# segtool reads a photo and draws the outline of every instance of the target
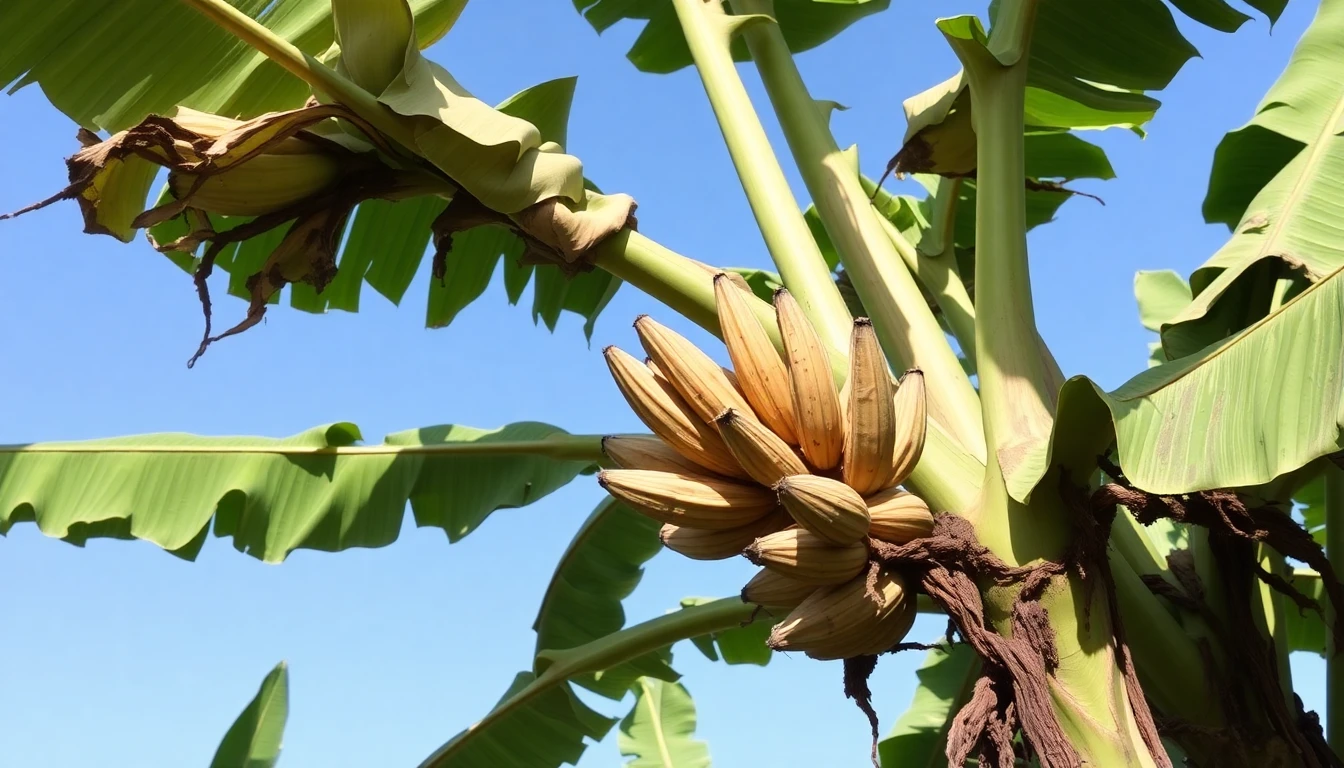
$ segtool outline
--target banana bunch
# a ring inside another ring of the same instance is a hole
[[[920,459],[927,425],[923,374],[911,369],[896,383],[868,319],[855,319],[851,340],[848,380],[837,390],[825,347],[787,290],[775,293],[774,306],[785,353],[781,356],[750,308],[747,289],[722,272],[713,279],[717,308],[733,371],[721,367],[688,340],[644,315],[634,324],[649,359],[643,362],[613,346],[603,351],[612,375],[628,403],[656,436],[611,436],[602,442],[608,458],[620,468],[600,471],[598,481],[612,496],[663,524],[661,539],[667,547],[693,559],[721,559],[741,554],[763,569],[743,588],[744,601],[791,612],[773,631],[767,643],[776,650],[800,650],[817,659],[845,658],[887,651],[907,633],[916,615],[915,599],[901,575],[880,569],[873,575],[867,543],[870,537],[898,544],[930,534],[934,521],[925,501],[899,488]]]

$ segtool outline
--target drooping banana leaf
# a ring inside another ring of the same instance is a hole
[[[588,643],[621,629],[625,624],[625,612],[621,601],[635,589],[642,577],[644,564],[663,548],[658,533],[661,524],[609,498],[600,503],[576,534],[558,564],[541,604],[534,626],[537,633],[537,651],[567,649]],[[678,676],[668,665],[666,648],[624,664],[576,679],[572,682],[609,698],[620,700],[640,677],[647,676],[664,680],[675,680]]]
[[[752,621],[691,638],[692,643],[710,661],[722,661],[728,665],[747,664],[766,666],[774,655],[765,642],[773,626],[784,618],[783,614],[773,615],[764,610],[754,612]],[[681,600],[681,609],[687,609],[712,603],[715,599],[699,597],[689,597]]]
[[[155,0],[9,0],[0,6],[0,27],[9,31],[8,42],[0,52],[0,86],[13,83],[15,89],[37,83],[55,106],[85,128],[113,132],[130,127],[149,114],[164,114],[179,105],[240,118],[298,107],[311,95],[309,87],[242,42],[217,27],[184,3]],[[331,0],[229,0],[232,4],[311,56],[322,56],[335,42]],[[466,0],[413,0],[418,44],[424,48],[445,35],[460,15]]]
[[[633,688],[636,695],[634,707],[621,722],[618,743],[621,755],[635,758],[624,764],[627,768],[708,768],[711,764],[708,746],[702,741],[695,739],[696,713],[693,699],[683,685],[645,678],[638,681]]]
[[[382,444],[362,445],[359,429],[349,422],[320,427],[283,439],[162,434],[67,443],[41,443],[0,447],[0,534],[19,522],[35,522],[43,533],[80,545],[92,538],[144,539],[189,560],[195,557],[211,529],[218,537],[231,537],[235,548],[267,562],[279,562],[297,547],[325,551],[390,545],[398,536],[409,500],[417,525],[443,528],[452,542],[465,537],[497,509],[527,505],[547,495],[594,465],[601,455],[599,436],[575,436],[548,425],[526,421],[490,431],[461,426],[428,427],[389,435]]]
[[[692,64],[691,54],[677,19],[671,0],[646,0],[636,3],[625,0],[574,0],[575,7],[599,34],[622,20],[646,21],[642,31],[627,54],[627,58],[641,71],[653,73],[670,73]],[[823,44],[860,19],[887,9],[891,0],[774,0],[774,12],[791,51],[804,51]],[[744,43],[741,39],[734,41],[732,52],[735,61],[746,61],[751,59]]]
[[[1344,128],[1344,83],[1338,75],[1340,62],[1344,61],[1344,1],[1322,0],[1317,16],[1298,44],[1286,69],[1264,99],[1248,124],[1226,136],[1217,149],[1204,208],[1205,220],[1226,223],[1233,232],[1230,241],[1190,276],[1194,299],[1163,331],[1163,343],[1170,358],[1183,356],[1256,320],[1275,304],[1344,264],[1344,242],[1337,218],[1344,200]]]
[[[1208,489],[1262,485],[1341,448],[1340,423],[1344,410],[1344,279],[1338,270],[1241,333],[1189,356],[1148,369],[1109,394],[1085,377],[1071,378],[1062,389],[1051,441],[1016,457],[1004,466],[1009,492],[1023,502],[1052,465],[1062,467],[1074,477],[1088,477],[1096,466],[1096,458],[1114,439],[1120,465],[1133,485],[1153,493],[1176,494]]]
[[[238,717],[224,736],[210,764],[210,768],[273,768],[280,755],[284,730],[288,714],[288,673],[286,663],[280,662],[263,680],[256,695]]]
[[[311,93],[310,88],[182,3],[145,0],[45,3],[17,0],[0,7],[0,27],[25,31],[0,53],[0,83],[39,83],[55,105],[86,127],[114,131],[131,125],[150,113],[167,113],[179,105],[240,117],[300,106]],[[457,131],[447,145],[436,139],[436,146],[463,149],[461,135],[480,141],[479,150],[452,152],[453,158],[470,158],[471,168],[452,167],[458,181],[488,197],[508,191],[512,208],[551,188],[582,197],[582,181],[576,159],[565,160],[564,171],[540,173],[538,163],[526,162],[532,190],[519,197],[518,181],[501,172],[501,162],[486,163],[480,158],[523,139],[543,149],[546,163],[560,156],[574,79],[552,81],[519,93],[495,110],[479,103],[453,82],[430,89],[422,76],[416,83],[453,102],[452,120],[435,134]],[[398,304],[423,261],[431,236],[430,225],[447,204],[439,198],[419,198],[401,202],[371,200],[359,205],[333,281],[321,293],[304,283],[292,286],[290,304],[305,311],[358,310],[363,282]],[[605,272],[586,272],[569,279],[553,265],[519,265],[516,238],[460,233],[453,254],[462,265],[432,284],[426,314],[428,327],[442,327],[481,293],[502,256],[512,303],[535,272],[534,317],[553,330],[562,310],[583,315],[587,332],[620,283]],[[235,6],[308,54],[339,64],[330,0],[231,0]],[[432,67],[416,50],[442,37],[455,22],[466,0],[417,0],[409,4],[415,15],[416,43],[403,52],[418,72]],[[263,266],[277,239],[264,235],[229,248],[216,265],[230,273],[230,293],[248,298],[247,279]],[[405,109],[435,101],[413,97],[404,82],[389,91],[389,98]],[[169,242],[186,230],[179,221],[155,228],[157,242]],[[185,270],[195,266],[189,255],[169,254]],[[517,163],[522,153],[513,151],[510,162]],[[440,85],[452,79],[440,71]],[[470,182],[479,170],[481,182]]]
[[[538,653],[534,672],[521,672],[499,704],[483,719],[455,736],[421,764],[421,768],[494,768],[505,765],[551,768],[576,763],[590,741],[600,740],[615,722],[581,703],[569,683],[652,654],[665,653],[675,642],[738,626],[751,615],[751,607],[732,597],[676,611],[605,635],[583,645],[561,650],[545,650]]]

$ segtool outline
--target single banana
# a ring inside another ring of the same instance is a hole
[[[899,485],[907,479],[918,463],[923,451],[927,427],[926,394],[923,373],[918,369],[910,369],[904,374],[894,397],[894,420],[895,447],[891,472],[886,481],[885,486]]]
[[[933,532],[934,520],[924,499],[898,488],[890,488],[866,499],[870,518],[869,536],[895,544],[903,544],[915,539],[928,536]]]
[[[644,363],[654,375],[657,380],[675,393],[676,389],[671,380],[659,365],[651,357],[646,357]],[[725,367],[719,367],[724,376],[736,391],[741,395],[741,389],[738,378],[735,372],[729,368]]]
[[[809,531],[799,528],[790,528],[757,538],[743,553],[753,564],[765,567],[801,582],[820,586],[840,584],[859,574],[868,563],[868,550],[864,544],[856,543],[843,547],[837,547]]]
[[[598,483],[613,496],[653,519],[679,526],[718,530],[740,527],[758,520],[776,508],[776,500],[770,492],[759,487],[705,476],[646,470],[603,470],[598,473]]]
[[[646,315],[636,319],[635,326],[646,351],[659,369],[703,421],[710,422],[726,408],[735,408],[754,419],[754,413],[718,364],[688,340]]]
[[[181,198],[190,197],[191,206],[216,214],[232,216],[255,216],[277,211],[324,191],[337,182],[343,174],[339,159],[329,154],[261,153],[223,172],[203,177],[188,173],[174,171],[169,174],[168,183],[175,196]]]
[[[613,435],[602,438],[602,450],[616,465],[623,469],[634,469],[653,470],[686,474],[702,474],[706,472],[705,468],[686,458],[658,437],[650,435]]]
[[[859,318],[854,321],[850,352],[850,373],[846,383],[849,397],[845,411],[846,423],[842,472],[845,483],[863,496],[886,487],[893,468],[896,438],[894,389],[887,361],[881,349],[869,318]]]
[[[866,574],[833,588],[818,590],[804,600],[770,634],[766,644],[779,651],[802,651],[812,658],[828,660],[878,654],[889,650],[903,639],[913,624],[917,611],[916,602],[903,578],[897,574],[883,570],[878,573],[874,596],[868,589]]]
[[[747,477],[713,427],[702,422],[675,392],[659,383],[649,368],[618,348],[609,345],[603,352],[616,384],[634,411],[651,430],[684,457],[713,472],[730,477]]]
[[[788,370],[765,330],[749,308],[748,299],[725,272],[715,276],[714,288],[721,331],[734,367],[738,374],[740,389],[760,419],[786,443],[797,445],[796,420],[790,388]]]
[[[819,589],[819,587],[784,576],[767,569],[762,569],[742,588],[741,597],[744,602],[752,603],[765,607],[794,608],[806,598]]]
[[[807,467],[790,446],[767,427],[756,420],[744,417],[736,409],[728,408],[714,420],[721,437],[731,453],[749,476],[766,487],[771,487],[786,476],[807,474]]]
[[[870,522],[868,506],[858,492],[842,482],[810,473],[787,476],[774,485],[780,502],[789,513],[801,526],[830,544],[838,546],[847,546],[860,541],[868,534]]]
[[[687,557],[699,560],[719,560],[741,555],[744,549],[759,537],[781,530],[793,522],[783,510],[776,510],[757,521],[740,527],[721,530],[710,530],[666,524],[660,529],[660,539],[666,547]]]
[[[808,461],[816,468],[823,471],[834,468],[840,463],[844,444],[844,427],[838,393],[832,376],[828,358],[822,343],[796,301],[784,288],[775,293],[774,303],[785,350],[800,447]]]

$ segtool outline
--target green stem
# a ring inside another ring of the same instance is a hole
[[[885,232],[907,267],[936,301],[973,371],[976,367],[975,326],[975,308],[957,269],[954,253],[949,250],[939,255],[931,256],[923,252],[923,242],[917,252],[888,219],[879,216]],[[949,218],[954,215],[959,179],[941,179],[934,200],[935,212],[940,210]],[[884,189],[864,184],[865,193],[875,195],[874,201],[880,205],[891,204],[893,196]],[[950,204],[944,201],[944,197],[952,197]],[[940,225],[935,220],[932,227],[936,228]]]
[[[937,422],[974,457],[984,456],[979,399],[915,282],[888,237],[861,186],[853,160],[841,152],[831,134],[824,114],[809,94],[777,24],[754,24],[743,32],[798,167],[824,225],[873,322],[883,346],[894,365],[922,367],[928,382],[930,419]],[[731,0],[736,13],[772,15],[771,0]]]
[[[498,705],[481,721],[437,750],[420,764],[420,768],[441,768],[452,764],[452,760],[476,733],[484,732],[494,722],[511,714],[546,692],[578,676],[605,670],[686,639],[736,627],[751,619],[756,608],[736,598],[724,598],[716,601],[684,609],[627,628],[574,648],[539,652],[536,658],[537,677],[528,685]]]
[[[343,105],[387,136],[413,153],[418,154],[413,133],[408,123],[381,105],[374,96],[331,68],[326,66],[224,0],[180,0],[185,4],[199,12],[220,28],[241,40],[320,92]]]
[[[970,85],[977,143],[976,250],[976,343],[980,394],[984,404],[985,434],[990,451],[1008,460],[1009,452],[1048,437],[1052,418],[1046,367],[1042,358],[1032,302],[1025,227],[1024,108],[1027,69],[1024,61],[1014,67],[1004,67],[976,40],[966,40],[949,35],[965,66]]]
[[[604,240],[589,253],[592,263],[650,295],[715,335],[721,337],[713,292],[712,271],[634,231],[625,230]],[[969,509],[975,500],[983,477],[984,465],[964,451],[940,425],[931,420],[921,460],[907,484],[936,510],[959,511]],[[782,348],[773,307],[758,299],[751,302],[752,309],[777,348]],[[841,382],[847,374],[845,356],[831,352],[833,375]]]
[[[1344,471],[1331,465],[1325,467],[1325,487],[1327,554],[1338,572],[1344,571]],[[1344,656],[1340,656],[1343,649],[1337,648],[1331,642],[1327,652],[1327,736],[1329,744],[1336,754],[1344,754]],[[1333,622],[1344,607],[1332,605],[1330,613]]]
[[[697,69],[762,236],[783,281],[797,299],[820,336],[838,350],[848,350],[852,319],[823,257],[807,225],[734,64],[730,50],[731,39],[742,26],[769,21],[761,17],[728,17],[719,3],[700,0],[672,0]]]

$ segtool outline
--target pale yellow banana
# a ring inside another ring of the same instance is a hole
[[[850,372],[845,387],[848,392],[848,402],[845,411],[846,424],[843,457],[843,480],[862,496],[887,487],[894,463],[896,435],[895,428],[895,393],[887,361],[880,347],[869,318],[859,318],[854,321],[850,351]]]
[[[676,472],[686,474],[705,474],[705,468],[686,458],[658,437],[645,435],[614,435],[602,438],[602,447],[605,454],[619,467],[625,469],[638,469]]]
[[[783,510],[777,510],[754,522],[741,527],[722,530],[713,530],[665,524],[660,531],[660,539],[668,548],[690,558],[700,560],[717,560],[741,555],[744,549],[759,537],[781,530],[793,522]]]
[[[806,599],[772,630],[767,642],[772,649],[782,651],[802,651],[817,659],[842,659],[885,652],[901,641],[912,626],[917,611],[916,601],[900,575],[883,570],[877,576],[875,595],[868,591],[866,574],[833,588],[818,590]]]
[[[279,210],[324,191],[341,177],[342,171],[338,158],[322,154],[281,154],[261,153],[228,170],[202,178],[188,173],[170,172],[168,183],[174,194],[180,198],[190,196],[191,207],[222,215],[237,216],[255,216]]]
[[[771,492],[759,487],[706,476],[644,470],[604,470],[598,473],[599,484],[613,496],[640,512],[658,521],[675,525],[717,530],[740,527],[758,520],[777,507]]]
[[[757,539],[742,553],[754,564],[765,567],[801,582],[817,585],[830,585],[843,583],[862,572],[868,561],[868,551],[865,545],[858,543],[843,547],[838,547],[802,528],[789,528]]]
[[[659,383],[649,368],[618,348],[611,346],[604,349],[604,355],[617,385],[634,411],[649,428],[683,456],[715,473],[735,477],[747,477],[718,435],[714,427],[701,421],[675,391]]]
[[[800,447],[808,461],[819,470],[829,470],[840,464],[844,443],[844,427],[838,393],[832,376],[828,358],[822,343],[796,301],[786,290],[782,289],[775,293],[775,308],[785,351]]]
[[[898,488],[890,488],[867,499],[870,520],[869,535],[877,539],[897,544],[903,544],[915,539],[928,536],[932,533],[934,521],[928,506],[921,498]]]
[[[825,589],[778,574],[768,569],[762,569],[745,585],[741,593],[742,600],[757,605],[792,609],[818,589]]]
[[[756,420],[742,416],[736,409],[729,408],[716,418],[715,423],[724,442],[747,474],[753,479],[767,487],[773,486],[786,476],[807,474],[808,469],[792,448],[767,427]]]
[[[774,486],[780,502],[799,525],[832,545],[843,546],[859,542],[868,534],[870,521],[868,507],[863,498],[852,488],[840,481],[812,474],[798,474],[783,478]]]
[[[925,381],[920,369],[911,369],[904,374],[894,397],[894,421],[895,447],[891,472],[885,484],[889,486],[902,484],[918,464],[924,447],[927,423]]]
[[[646,357],[644,363],[654,375],[657,380],[668,388],[673,392],[677,391],[671,380],[660,366],[652,358]],[[724,376],[732,386],[740,394],[742,392],[737,375],[734,371],[726,367],[719,367]]]
[[[796,423],[787,367],[762,326],[750,309],[747,296],[741,293],[726,273],[720,273],[714,280],[716,303],[722,334],[734,367],[738,373],[739,387],[759,418],[785,442],[797,445]]]
[[[724,373],[722,368],[687,339],[644,315],[636,320],[635,327],[648,355],[700,418],[708,423],[727,408],[735,408],[754,419],[754,412]]]

